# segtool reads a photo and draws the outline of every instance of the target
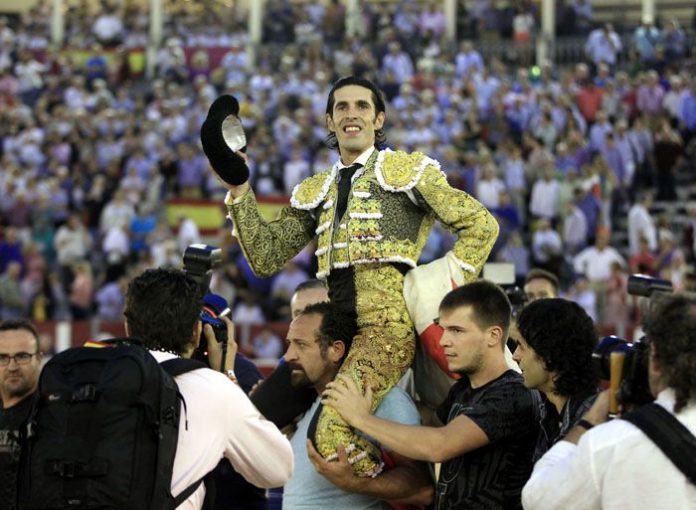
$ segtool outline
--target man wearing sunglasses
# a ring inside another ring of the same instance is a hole
[[[17,473],[20,455],[19,430],[29,415],[32,403],[32,396],[36,389],[41,368],[42,354],[39,350],[39,336],[32,324],[24,320],[7,320],[0,323],[0,397],[2,401],[2,409],[0,409],[0,499],[8,510],[14,510],[16,499]]]

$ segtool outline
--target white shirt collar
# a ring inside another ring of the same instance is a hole
[[[376,149],[373,145],[366,150],[357,158],[349,165],[344,165],[339,158],[338,165],[338,169],[340,170],[356,164],[360,164],[363,168],[364,167],[372,154]]]

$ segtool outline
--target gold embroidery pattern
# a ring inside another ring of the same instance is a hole
[[[380,170],[384,180],[385,185],[396,190],[406,187],[411,184],[416,177],[416,168],[425,156],[419,152],[408,153],[400,151],[386,153],[382,162]]]
[[[390,264],[370,264],[355,266],[356,308],[358,316],[359,333],[354,339],[349,353],[339,373],[350,375],[361,388],[364,381],[374,389],[373,413],[378,406],[386,392],[396,384],[412,362],[415,350],[415,332],[406,308],[402,293],[403,275]],[[378,450],[372,445],[356,435],[332,408],[324,407],[317,424],[317,445],[324,458],[334,453],[338,444],[356,444],[357,448],[368,453],[367,457],[352,466],[357,473],[370,473],[379,465],[380,457]]]
[[[254,194],[250,189],[238,203],[228,206],[229,215],[235,226],[236,233],[245,256],[255,274],[261,277],[269,277],[280,271],[289,259],[293,257],[313,239],[316,222],[308,211],[299,210],[288,206],[282,209],[277,220],[266,222],[259,214]]]
[[[332,169],[317,174],[306,179],[297,185],[293,190],[291,198],[291,205],[296,208],[300,209],[309,210],[316,208],[325,197],[335,178],[337,168],[335,164]]]
[[[490,212],[481,204],[466,193],[449,186],[444,175],[436,168],[432,166],[427,166],[419,182],[416,186],[415,191],[432,211],[439,222],[449,230],[457,234],[458,238],[453,248],[453,252],[458,259],[472,266],[475,270],[474,274],[465,272],[465,279],[475,279],[481,270],[489,254],[498,235],[499,227],[497,222]]]
[[[381,234],[378,220],[374,219],[355,219],[350,221],[350,231],[352,236],[357,237],[373,237]]]

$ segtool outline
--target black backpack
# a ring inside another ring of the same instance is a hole
[[[106,348],[79,347],[67,350],[53,357],[45,366],[40,376],[36,400],[27,426],[21,464],[19,508],[28,510],[49,509],[167,510],[176,508],[199,487],[202,480],[197,481],[175,498],[170,493],[172,472],[177,445],[182,397],[173,377],[205,366],[202,362],[178,358],[159,364],[146,349],[135,343],[119,341]]]

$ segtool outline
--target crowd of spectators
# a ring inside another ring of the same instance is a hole
[[[568,294],[600,321],[619,312],[629,321],[630,304],[625,297],[626,275],[638,269],[672,280],[679,289],[689,284],[694,257],[696,206],[688,206],[686,221],[677,229],[671,218],[649,214],[653,201],[683,201],[676,184],[690,170],[687,155],[696,155],[696,91],[695,62],[684,31],[672,20],[657,26],[650,19],[621,39],[610,25],[594,26],[589,1],[560,2],[574,34],[586,36],[586,61],[564,68],[545,61],[530,67],[525,50],[504,58],[484,58],[477,48],[489,37],[509,37],[523,49],[529,46],[539,15],[533,2],[519,0],[502,9],[489,0],[473,0],[460,13],[461,34],[477,38],[447,41],[441,2],[365,2],[357,36],[345,35],[345,9],[340,1],[296,3],[268,0],[263,20],[263,44],[255,49],[254,66],[247,51],[246,14],[232,8],[225,16],[195,3],[165,2],[164,43],[156,56],[155,77],[148,80],[133,68],[128,51],[148,45],[148,10],[136,3],[67,4],[65,45],[88,53],[83,61],[49,47],[50,3],[41,1],[25,17],[0,22],[0,318],[27,316],[37,321],[98,318],[119,321],[127,279],[145,267],[180,265],[183,247],[202,238],[196,223],[182,216],[174,226],[167,223],[164,204],[172,198],[221,200],[223,195],[199,146],[199,128],[214,97],[229,92],[241,101],[240,115],[248,133],[252,184],[259,196],[287,196],[300,180],[331,165],[337,156],[325,146],[324,110],[331,82],[345,74],[364,74],[379,83],[388,100],[386,133],[390,147],[424,152],[440,161],[451,183],[477,197],[497,216],[502,230],[491,259],[513,263],[520,280],[532,266],[557,273]],[[211,287],[231,300],[235,322],[261,323],[288,318],[288,299],[297,284],[314,273],[311,246],[272,280],[254,277],[230,236],[230,225],[220,226],[219,237],[208,240],[226,247],[226,265],[215,275]],[[436,229],[427,244],[422,261],[432,260],[451,248],[450,234]],[[262,356],[279,353],[278,339],[266,330],[253,343]],[[206,48],[225,47],[224,56],[214,65]],[[614,233],[628,228],[632,237],[627,248]],[[633,212],[640,205],[648,215]]]

